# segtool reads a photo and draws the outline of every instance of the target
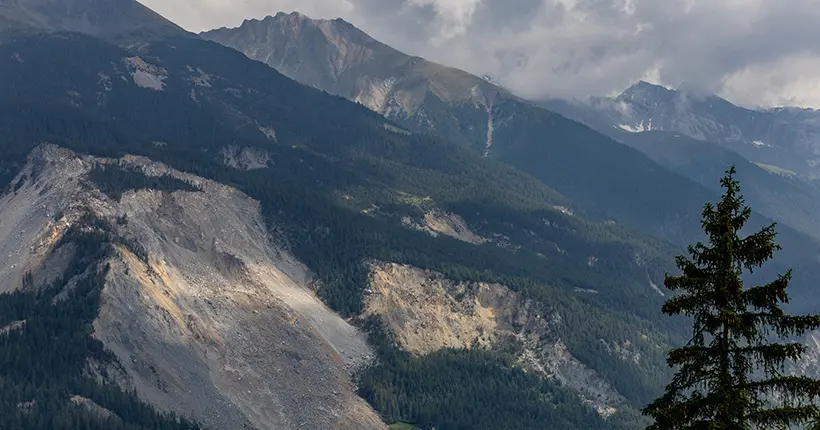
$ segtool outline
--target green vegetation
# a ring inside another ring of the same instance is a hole
[[[185,181],[169,176],[147,176],[142,172],[117,165],[97,165],[89,174],[89,179],[102,191],[112,199],[117,200],[127,191],[145,189],[151,189],[167,191],[200,191],[197,187]]]
[[[525,372],[514,365],[514,356],[508,353],[479,350],[442,350],[423,357],[413,357],[393,346],[394,342],[376,320],[370,320],[367,324],[383,365],[372,368],[359,379],[360,394],[375,406],[389,422],[411,422],[421,428],[434,428],[442,430],[467,429],[508,429],[512,430],[532,428],[588,429],[633,428],[638,424],[634,421],[625,423],[617,417],[607,422],[585,404],[573,393],[556,382]],[[408,425],[399,428],[416,428]]]
[[[385,123],[387,124],[384,124],[384,128],[390,131],[401,134],[408,135],[408,136],[412,134],[412,133],[408,131],[394,125]]]
[[[530,176],[461,145],[416,133],[407,135],[384,129],[384,119],[360,106],[299,85],[229,49],[198,40],[176,40],[143,47],[140,57],[169,71],[164,92],[136,87],[121,59],[134,54],[94,39],[72,35],[26,37],[0,45],[0,60],[18,53],[27,61],[0,68],[0,182],[8,185],[35,144],[46,141],[99,156],[144,155],[181,170],[234,186],[257,199],[273,233],[320,278],[319,293],[330,306],[346,316],[358,315],[368,279],[367,261],[375,259],[435,270],[457,281],[499,282],[547,305],[562,319],[554,328],[571,353],[624,395],[633,411],[659,394],[670,376],[662,360],[664,347],[683,343],[679,321],[666,320],[657,311],[662,299],[649,283],[662,278],[675,249],[624,227],[589,221],[604,220],[608,200],[621,218],[678,231],[689,220],[687,211],[671,216],[665,205],[706,195],[671,174],[651,175],[645,171],[658,165],[634,156],[622,171],[608,172],[611,161],[622,156],[621,149],[596,155],[595,136],[589,135],[574,149],[575,130],[552,129],[547,122],[538,132],[552,140],[543,151],[523,155],[531,160]],[[383,348],[382,363],[365,376],[368,400],[393,421],[434,424],[440,428],[482,428],[473,417],[457,411],[499,408],[490,401],[522,412],[517,419],[498,411],[509,425],[544,427],[555,421],[573,428],[601,428],[639,420],[625,412],[604,423],[563,386],[517,370],[507,356],[489,351],[444,351],[421,359]],[[404,228],[398,220],[430,202],[412,196],[428,197],[441,209],[460,214],[477,233],[515,246],[473,245]],[[220,151],[227,145],[262,148],[270,154],[273,167],[245,172],[225,166]],[[186,190],[190,183],[145,183],[144,176],[107,170],[94,173],[96,180],[114,194],[144,186]],[[624,360],[612,351],[611,344],[628,344],[642,357],[640,361]],[[212,76],[210,88],[192,85],[190,69],[200,68]],[[276,143],[259,133],[259,125],[276,129]],[[585,171],[565,160],[596,159]],[[572,206],[577,216],[565,215],[553,209],[554,205]],[[552,181],[581,205],[543,185]],[[100,83],[100,72],[110,76],[110,91]],[[578,294],[576,288],[595,289],[599,294]],[[519,391],[525,396],[518,405],[509,403]],[[607,193],[601,184],[608,182],[617,192]],[[360,211],[373,206],[381,208],[368,215]],[[655,208],[670,216],[655,219]],[[451,387],[463,381],[470,390]],[[463,119],[478,122],[478,116]]]
[[[418,430],[418,428],[410,424],[404,423],[396,423],[389,426],[389,430]]]
[[[673,324],[658,318],[659,295],[650,289],[647,278],[659,279],[672,254],[668,246],[618,227],[585,221],[582,213],[570,217],[551,208],[569,202],[534,178],[458,145],[417,134],[408,136],[383,129],[384,119],[352,103],[300,86],[226,48],[192,39],[153,44],[145,58],[169,70],[164,92],[135,87],[120,60],[128,54],[115,47],[82,36],[36,37],[0,46],[0,58],[8,58],[16,51],[29,60],[0,70],[0,144],[5,165],[17,170],[35,143],[47,141],[100,156],[143,155],[188,172],[235,186],[261,202],[262,211],[277,237],[286,242],[293,253],[320,277],[319,293],[331,307],[348,316],[360,313],[362,292],[368,284],[367,260],[376,259],[436,270],[455,280],[501,282],[525,295],[550,304],[565,323],[554,327],[572,353],[623,392],[634,408],[655,396],[667,380],[658,344],[674,344]],[[438,402],[448,408],[438,375],[465,362],[476,372],[484,361],[493,363],[493,391],[508,393],[525,386],[551,393],[556,385],[511,371],[507,361],[490,356],[443,354],[434,360],[401,362],[395,366],[383,359],[382,375],[408,376],[396,366],[414,362],[414,378],[427,381]],[[427,196],[440,208],[460,214],[479,234],[503,236],[517,247],[509,249],[492,244],[477,246],[404,228],[397,219],[418,210],[416,198],[396,196]],[[261,147],[270,153],[274,167],[245,172],[222,165],[221,148],[228,145]],[[559,402],[537,417],[579,423],[589,418],[589,408],[576,408],[579,400],[562,388]],[[144,177],[96,171],[96,181],[114,192],[146,186],[185,187],[181,184],[144,184]],[[199,67],[215,77],[210,88],[197,87],[198,101],[192,100],[188,66]],[[598,340],[632,344],[644,359],[640,362],[624,361]],[[249,117],[276,130],[278,142],[272,142],[247,122]],[[98,72],[110,73],[112,88],[101,104]],[[87,101],[80,109],[62,98],[69,87]],[[433,421],[444,415],[444,409],[417,412]],[[460,405],[478,401],[465,390],[457,397]],[[392,213],[362,214],[361,209],[375,205]],[[574,288],[591,288],[601,292],[596,295],[577,294]],[[599,263],[590,267],[589,256],[597,256]],[[356,200],[347,202],[339,195],[352,195]]]
[[[110,248],[106,233],[101,230],[82,231],[71,230],[59,246],[72,246],[75,250],[73,259],[63,275],[49,285],[33,285],[33,278],[30,274],[25,277],[26,291],[0,295],[0,327],[19,321],[26,321],[20,328],[0,335],[0,428],[20,430],[84,429],[95,430],[195,430],[197,426],[184,420],[159,414],[136,398],[136,394],[124,392],[118,387],[101,383],[87,375],[85,371],[88,359],[103,364],[117,364],[113,355],[105,350],[102,343],[92,338],[92,324],[98,313],[100,296],[107,268],[100,264],[108,254]],[[110,411],[113,415],[103,416],[71,401],[72,396],[81,396]]]
[[[671,291],[681,291],[663,305],[663,312],[669,315],[684,315],[694,319],[691,340],[684,346],[670,351],[668,362],[679,369],[663,396],[651,403],[644,411],[656,421],[649,429],[723,429],[788,428],[813,423],[820,419],[820,410],[814,401],[820,397],[820,381],[808,377],[784,375],[786,361],[798,361],[805,350],[803,343],[771,341],[771,333],[780,338],[794,339],[820,327],[820,316],[790,316],[783,311],[780,303],[788,303],[787,289],[792,276],[790,271],[763,285],[743,288],[742,273],[762,267],[780,248],[775,242],[775,226],[771,225],[743,238],[738,235],[751,216],[751,209],[746,206],[732,167],[720,183],[726,191],[717,205],[707,204],[704,209],[702,227],[708,238],[708,244],[698,243],[688,249],[692,259],[682,256],[676,260],[682,275],[667,277],[665,284]]]
[[[802,272],[801,245],[784,225],[791,227],[820,239],[820,226],[816,221],[820,213],[820,188],[815,184],[796,175],[790,175],[776,167],[748,161],[738,154],[718,144],[698,140],[672,133],[655,131],[643,133],[630,133],[622,137],[626,144],[640,150],[665,167],[707,187],[716,195],[721,193],[719,184],[711,178],[720,177],[729,165],[737,166],[737,177],[744,185],[744,195],[757,214],[762,214],[781,222],[780,240],[788,245],[784,253],[777,256],[784,262],[777,270],[784,271],[786,265],[799,265]],[[767,221],[753,216],[754,223],[766,223]]]

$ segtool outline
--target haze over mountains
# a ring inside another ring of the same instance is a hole
[[[663,352],[681,341],[681,325],[658,314],[665,292],[660,283],[681,247],[699,238],[699,212],[719,174],[693,181],[695,163],[684,165],[622,144],[605,134],[524,100],[484,79],[396,51],[340,20],[316,21],[296,13],[248,21],[237,30],[220,29],[195,37],[131,0],[0,0],[0,198],[0,292],[0,328],[0,420],[13,427],[38,429],[78,423],[89,429],[133,428],[380,429],[400,421],[422,428],[490,428],[635,429],[645,424],[637,411],[660,391],[668,378]],[[807,312],[820,306],[813,289],[820,248],[801,225],[779,227],[784,252],[760,277],[795,267],[794,309]],[[811,189],[784,192],[766,177],[754,177],[750,188],[760,195],[806,199]],[[758,214],[755,225],[771,222]],[[815,372],[809,361],[801,371]]]
[[[736,106],[724,99],[713,95],[703,96],[684,91],[677,91],[640,81],[615,98],[593,98],[581,101],[567,102],[555,100],[544,102],[544,106],[599,129],[616,128],[629,132],[660,131],[674,132],[700,140],[718,143],[754,162],[764,163],[787,172],[794,172],[812,179],[820,178],[820,113],[812,109],[782,108],[753,110]]]
[[[247,21],[235,29],[224,28],[201,34],[205,37],[236,49],[298,81],[360,103],[417,132],[431,133],[483,150],[486,155],[507,161],[541,179],[589,210],[614,216],[620,221],[641,220],[631,225],[673,241],[680,232],[670,231],[673,220],[687,212],[683,205],[636,205],[626,196],[634,189],[643,189],[650,183],[673,183],[680,180],[660,173],[644,175],[646,163],[639,155],[556,115],[538,108],[481,78],[401,53],[379,42],[343,20],[314,20],[296,12]],[[730,163],[748,166],[741,170],[741,179],[748,179],[751,203],[765,214],[820,238],[816,220],[820,213],[817,184],[766,174],[762,169],[782,173],[797,163],[810,179],[814,141],[811,120],[795,123],[810,116],[810,110],[792,120],[793,128],[781,112],[780,126],[769,125],[769,146],[759,144],[764,137],[754,133],[774,120],[772,113],[747,111],[714,96],[704,99],[640,81],[616,99],[592,99],[588,102],[548,101],[539,104],[581,122],[644,153],[670,169],[714,190],[718,185],[714,181]],[[652,129],[721,143],[726,149],[672,141],[660,135],[640,136],[638,132]],[[551,145],[556,137],[573,145]],[[630,189],[611,188],[617,183],[629,184]],[[745,128],[748,136],[741,133],[741,124],[753,124]],[[628,207],[619,208],[619,202],[629,202]],[[679,183],[670,187],[691,188]],[[759,167],[741,158],[745,155]]]

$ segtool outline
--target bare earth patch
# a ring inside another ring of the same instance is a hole
[[[110,265],[101,298],[101,306],[93,334],[118,358],[117,376],[110,381],[135,390],[141,398],[163,411],[173,411],[202,423],[207,428],[303,429],[308,428],[386,429],[376,413],[357,396],[349,374],[374,360],[364,335],[324,305],[309,287],[312,276],[306,268],[273,242],[259,210],[259,203],[233,188],[180,172],[142,157],[128,156],[115,160],[78,155],[47,144],[36,148],[16,181],[23,181],[16,192],[0,197],[0,248],[10,265],[0,267],[0,280],[13,289],[19,288],[23,273],[36,271],[59,252],[54,247],[69,227],[79,225],[85,213],[107,221],[114,236],[124,239],[106,263]],[[150,176],[168,175],[195,185],[201,191],[161,191],[145,189],[127,192],[114,202],[86,178],[95,165],[117,163]],[[100,378],[112,372],[99,363],[88,363],[87,374]],[[78,397],[74,403],[94,407]]]
[[[414,354],[424,355],[446,348],[491,348],[505,341],[516,341],[521,347],[520,363],[530,369],[556,379],[577,392],[586,403],[604,417],[614,414],[626,400],[593,371],[572,356],[563,342],[555,337],[553,329],[561,320],[542,304],[524,298],[500,284],[472,282],[455,282],[437,273],[399,264],[378,263],[371,266],[370,289],[366,292],[364,316],[378,316],[384,321],[401,347]]]

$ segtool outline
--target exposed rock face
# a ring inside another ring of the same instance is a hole
[[[246,147],[240,148],[236,146],[229,146],[222,149],[223,163],[227,166],[242,170],[252,170],[261,169],[269,167],[270,161],[270,154],[266,151],[260,148]]]
[[[96,403],[89,399],[81,396],[75,395],[70,398],[70,402],[75,405],[86,408],[92,415],[101,420],[106,420],[110,418],[115,415],[111,411],[107,409],[102,407]]]
[[[519,344],[521,352],[519,360],[522,365],[558,380],[578,392],[585,401],[603,416],[612,415],[625,400],[607,383],[571,355],[562,341],[556,337],[554,329],[561,320],[547,306],[524,298],[500,284],[454,282],[436,273],[401,265],[380,263],[372,266],[370,291],[365,300],[365,316],[379,316],[386,324],[401,347],[414,354],[423,355],[445,348],[489,348],[511,341]]]
[[[290,14],[281,13],[261,20],[247,20],[241,27],[234,29],[225,28],[203,33],[202,37],[235,49],[256,60],[264,62],[285,75],[304,84],[350,99],[386,116],[419,130],[453,134],[452,138],[488,152],[493,143],[494,127],[493,107],[501,99],[515,99],[508,92],[483,79],[465,72],[405,54],[375,40],[349,23],[342,20],[314,20],[295,12]],[[454,108],[457,112],[448,111],[444,106]]]
[[[5,326],[0,327],[0,335],[4,335],[21,329],[25,327],[27,321],[23,320],[21,321],[15,321]]]
[[[433,209],[426,212],[422,220],[416,221],[409,217],[402,218],[402,223],[406,226],[415,229],[427,232],[433,236],[443,235],[452,237],[465,242],[475,244],[479,244],[488,243],[487,239],[473,232],[462,217],[456,214],[445,212],[438,209]]]
[[[348,373],[371,361],[371,353],[362,334],[330,310],[309,290],[310,275],[306,268],[272,242],[259,211],[258,203],[233,188],[181,173],[144,158],[127,156],[118,160],[82,156],[51,146],[41,146],[33,153],[18,180],[23,182],[16,192],[0,198],[0,250],[12,254],[13,267],[0,268],[0,286],[10,281],[19,289],[23,272],[35,271],[54,254],[54,246],[68,227],[80,223],[84,213],[109,222],[118,240],[102,294],[100,314],[94,324],[94,335],[117,356],[126,379],[122,385],[135,388],[141,398],[162,410],[174,411],[215,429],[251,427],[261,429],[320,428],[385,429],[377,415],[356,395]],[[113,202],[85,177],[94,165],[116,163],[152,176],[169,175],[196,185],[200,192],[143,190],[129,191]]]
[[[814,331],[816,332],[809,333],[804,340],[804,343],[806,350],[800,362],[791,364],[790,372],[797,374],[806,375],[815,378],[820,378],[820,331]]]
[[[141,57],[131,57],[123,60],[130,72],[135,84],[140,87],[160,91],[164,90],[168,76],[168,72],[164,69],[146,62]]]

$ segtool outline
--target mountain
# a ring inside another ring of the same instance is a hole
[[[661,389],[667,376],[661,346],[678,343],[676,326],[658,315],[662,291],[655,284],[670,267],[675,248],[618,224],[598,222],[567,197],[534,178],[461,144],[413,132],[355,103],[305,87],[231,49],[184,35],[168,38],[147,32],[148,43],[119,46],[86,34],[38,31],[18,34],[0,44],[0,248],[6,261],[1,270],[0,331],[9,337],[0,355],[0,416],[14,428],[53,428],[52,421],[82,422],[85,429],[175,426],[171,411],[210,429],[246,424],[255,428],[385,428],[378,420],[411,422],[423,427],[510,428],[635,428],[641,421],[636,410]]]
[[[466,146],[487,157],[505,162],[535,177],[567,198],[575,212],[600,222],[614,222],[682,246],[700,239],[700,208],[704,202],[714,198],[717,182],[689,169],[671,164],[666,165],[663,156],[652,159],[639,151],[641,146],[619,139],[622,134],[612,127],[602,127],[604,133],[518,98],[487,80],[401,53],[377,41],[343,20],[314,20],[295,12],[245,22],[241,27],[202,33],[203,37],[226,45],[267,64],[305,84],[355,100],[369,88],[385,88],[383,99],[400,101],[415,88],[420,95],[414,100],[426,100],[412,111],[381,108],[392,103],[366,105],[396,122],[410,132],[432,134]],[[763,213],[769,216],[793,215],[794,224],[804,231],[818,232],[809,219],[814,212],[812,193],[807,187],[779,184],[775,187],[753,185],[753,193],[767,210]],[[784,247],[795,252],[782,260],[812,268],[818,248],[814,240],[781,225]],[[636,100],[654,97],[666,101],[674,94],[662,87],[640,84],[627,96]],[[776,208],[780,202],[796,196],[807,202],[804,210],[789,212]],[[714,157],[710,178],[719,177],[730,159]],[[453,89],[444,95],[438,90],[441,79],[458,76],[457,83],[447,82]],[[795,191],[786,195],[769,192],[778,187]],[[469,98],[493,93],[492,99]],[[747,163],[755,172],[751,177],[757,178],[757,166]],[[755,223],[770,222],[760,216]]]
[[[790,153],[786,149],[800,140],[790,140],[794,135],[790,133],[778,135],[782,142],[779,146],[761,146],[759,142],[744,142],[742,127],[736,125],[745,122],[760,128],[777,116],[783,128],[813,127],[816,119],[813,111],[788,108],[755,112],[737,107],[722,99],[712,96],[706,99],[640,81],[615,99],[591,99],[584,101],[551,100],[541,103],[546,107],[580,121],[620,142],[639,150],[666,167],[717,191],[717,184],[710,180],[731,165],[738,166],[740,180],[745,184],[745,194],[751,205],[773,219],[820,239],[820,232],[816,220],[820,215],[820,183],[814,180],[810,169],[800,173],[780,167],[786,158],[796,160],[809,154]],[[772,131],[778,126],[770,125]]]
[[[753,110],[737,106],[724,99],[714,95],[702,95],[686,91],[674,90],[640,81],[615,98],[594,98],[578,101],[551,100],[540,103],[546,107],[593,126],[597,129],[616,128],[629,132],[658,131],[673,132],[696,139],[717,143],[751,161],[777,167],[784,171],[791,171],[812,179],[820,179],[820,113],[811,109],[783,108]]]
[[[0,33],[4,31],[41,31],[54,32],[65,31],[82,33],[124,43],[129,43],[139,40],[153,40],[165,37],[180,36],[187,34],[184,30],[136,1],[130,0],[0,0]]]
[[[628,202],[636,189],[643,189],[650,183],[668,184],[691,197],[692,202],[705,199],[708,193],[657,166],[643,155],[581,125],[522,100],[484,79],[399,52],[377,41],[343,20],[314,20],[295,12],[246,22],[240,27],[203,33],[202,37],[224,44],[265,63],[302,83],[361,103],[395,121],[410,132],[432,134],[466,146],[486,156],[504,161],[538,178],[573,201],[575,210],[598,216],[601,221],[615,220],[669,239],[680,239],[675,223],[688,211],[682,198],[680,207],[659,203],[667,199],[653,191],[643,193],[645,201],[654,208],[668,206],[669,212],[662,213]],[[695,227],[697,214],[692,213],[691,225]]]
[[[443,104],[440,113],[486,125],[491,114],[493,144],[486,154],[486,140],[447,139],[405,118],[390,119],[342,97],[304,86],[234,50],[187,34],[165,35],[167,23],[128,42],[115,36],[49,30],[18,32],[0,44],[0,257],[0,423],[11,428],[165,429],[220,428],[292,429],[299,428],[384,429],[388,424],[409,423],[420,428],[491,428],[634,429],[646,426],[638,410],[661,391],[669,376],[664,351],[684,341],[681,322],[659,315],[666,291],[658,285],[681,248],[646,232],[681,243],[694,237],[700,205],[716,195],[636,151],[572,121],[507,95],[489,112],[470,103]],[[816,308],[817,245],[785,227],[781,231],[785,252],[765,276],[794,264],[796,309]],[[455,137],[471,135],[465,122],[451,130]],[[127,14],[118,18],[129,28],[140,24]]]
[[[141,157],[101,158],[81,155],[48,144],[33,149],[17,180],[14,193],[6,193],[0,201],[3,226],[0,230],[0,246],[12,256],[0,272],[0,284],[6,292],[28,276],[28,288],[42,287],[44,296],[57,300],[98,302],[92,338],[120,360],[91,353],[84,368],[107,383],[123,383],[162,410],[182,413],[209,428],[287,428],[295,421],[313,428],[384,428],[378,415],[356,396],[345,367],[356,368],[369,362],[371,352],[363,333],[329,310],[309,288],[308,271],[274,243],[266,232],[257,203],[236,189],[180,172]],[[16,338],[3,347],[24,346],[4,357],[4,378],[27,357],[36,363],[50,359],[33,352],[23,355],[26,343]],[[17,307],[2,319],[25,320],[24,335],[34,337],[47,315]],[[129,413],[93,389],[76,386],[72,394],[90,398],[127,422]],[[155,178],[151,189],[132,188],[125,178],[129,175],[137,179]],[[37,246],[34,252],[21,251],[19,241]],[[43,404],[32,411],[48,416],[50,411]],[[65,311],[61,309],[66,325],[76,315]],[[76,335],[63,328],[64,342]]]
[[[737,153],[719,145],[668,132],[652,131],[640,133],[618,133],[621,141],[647,154],[654,160],[668,168],[717,191],[719,186],[712,179],[724,171],[726,166],[733,165],[738,169],[737,177],[744,185],[744,195],[750,205],[783,225],[787,225],[820,240],[820,228],[816,221],[820,215],[820,189],[817,182],[804,180],[794,175],[784,173],[772,166],[750,162]]]
[[[344,20],[313,20],[297,12],[289,14],[282,13],[259,20],[247,20],[237,29],[224,28],[199,34],[204,38],[237,49],[251,58],[264,62],[285,75],[302,83],[354,101],[416,130],[435,130],[450,140],[468,144],[482,150],[489,150],[493,144],[493,119],[491,113],[496,100],[514,98],[511,94],[485,80],[456,69],[404,54],[376,40]],[[452,112],[448,106],[459,105],[460,112]]]

